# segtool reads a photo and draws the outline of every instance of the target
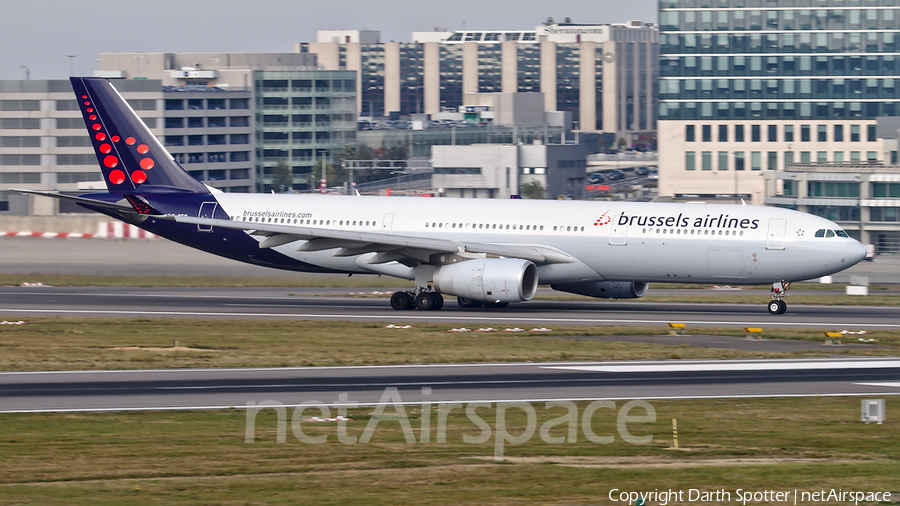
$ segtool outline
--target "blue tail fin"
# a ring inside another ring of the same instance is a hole
[[[108,189],[112,193],[185,193],[208,194],[208,188],[192,177],[176,162],[108,80],[100,78],[78,78],[72,77],[71,81]]]

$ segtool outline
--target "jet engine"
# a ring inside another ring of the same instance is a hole
[[[598,298],[613,298],[620,299],[639,298],[645,296],[649,287],[649,283],[639,282],[613,282],[605,281],[601,282],[591,281],[589,282],[582,282],[551,284],[551,288],[555,290]]]
[[[467,260],[459,263],[441,266],[433,273],[433,286],[438,292],[479,301],[499,303],[531,300],[536,292],[538,284],[537,266],[529,260],[506,258],[487,258]]]

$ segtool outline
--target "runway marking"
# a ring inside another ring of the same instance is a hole
[[[707,371],[758,371],[781,370],[844,369],[900,368],[900,360],[887,360],[878,362],[866,361],[824,362],[791,362],[771,363],[767,362],[751,363],[672,364],[595,365],[585,366],[561,366],[541,367],[547,369],[617,373],[628,372],[684,372]]]
[[[426,315],[421,316],[405,315],[395,318],[384,315],[311,314],[297,313],[231,313],[209,312],[151,311],[105,310],[58,310],[12,309],[0,308],[0,312],[8,313],[59,314],[101,314],[155,316],[236,317],[265,317],[296,318],[377,320],[386,321],[396,320],[453,321],[518,322],[526,321],[531,322],[562,323],[571,322],[605,324],[620,323],[664,324],[672,320],[606,319],[576,318],[494,317],[483,317],[466,315],[448,316]],[[678,320],[682,323],[693,325],[745,325],[805,327],[827,327],[844,326],[866,328],[900,328],[900,324],[876,324],[861,322],[830,323],[812,322],[778,322],[774,320],[737,322],[731,321]]]
[[[854,397],[883,395],[900,395],[900,392],[846,392],[842,393],[766,394],[715,395],[687,396],[636,396],[614,397],[533,398],[511,399],[484,399],[462,400],[457,399],[443,400],[431,399],[416,401],[405,401],[393,403],[391,405],[415,406],[454,403],[458,402],[465,404],[478,402],[493,403],[509,403],[526,402],[530,403],[553,402],[583,402],[601,400],[621,401],[640,400],[681,400],[759,398],[792,398],[815,397]],[[247,409],[247,405],[209,405],[205,406],[167,406],[145,407],[89,408],[76,408],[0,410],[0,414],[15,413],[52,413],[97,412],[189,410],[210,410]],[[354,407],[378,406],[379,402],[358,402],[353,406],[338,402],[330,403],[323,402],[308,404],[281,404],[285,408],[310,407],[325,407],[336,408],[341,406]],[[264,407],[256,405],[251,407]]]
[[[900,388],[900,382],[877,382],[875,383],[853,383],[856,385],[866,386],[889,387]]]
[[[129,374],[160,373],[164,374],[181,373],[241,372],[318,371],[357,369],[371,370],[378,369],[450,368],[518,367],[541,368],[547,366],[565,367],[570,366],[613,365],[619,366],[635,364],[649,366],[670,364],[670,361],[632,361],[610,362],[524,362],[478,363],[420,364],[335,366],[262,367],[240,368],[205,368],[96,370],[46,371],[20,371],[0,372],[0,376],[11,375],[50,375],[73,374]],[[709,359],[679,360],[679,364],[735,364],[768,362],[772,363],[795,362],[831,363],[838,364],[845,361],[867,361],[871,363],[878,363],[895,359],[882,357],[861,357],[852,359],[841,358],[823,359],[741,359],[733,360]]]

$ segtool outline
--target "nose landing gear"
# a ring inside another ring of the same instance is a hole
[[[786,293],[789,291],[791,283],[784,280],[774,283],[773,283],[771,296],[772,300],[768,303],[767,307],[769,314],[784,314],[788,305],[781,299],[789,294]]]

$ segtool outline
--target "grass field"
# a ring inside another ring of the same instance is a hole
[[[477,436],[482,432],[462,410],[453,410],[447,419],[446,442],[437,443],[437,409],[431,409],[429,442],[406,443],[400,423],[380,418],[370,443],[340,444],[334,424],[301,424],[307,436],[328,435],[324,444],[301,443],[288,428],[285,443],[276,443],[277,425],[274,410],[261,411],[256,417],[254,443],[245,443],[246,413],[242,410],[212,411],[1,415],[0,420],[0,504],[491,504],[617,504],[608,499],[609,490],[676,490],[729,491],[737,505],[736,490],[816,491],[833,489],[900,492],[900,461],[896,449],[900,443],[900,404],[888,397],[887,424],[870,426],[859,422],[859,398],[804,398],[674,401],[651,401],[657,421],[628,424],[631,434],[654,436],[648,445],[627,444],[616,430],[616,410],[598,409],[589,424],[596,436],[615,436],[612,444],[596,444],[586,440],[582,423],[577,424],[576,442],[549,444],[536,435],[520,445],[506,444],[504,462],[494,462],[496,435],[493,409],[479,409],[480,417],[489,424],[490,437],[481,444],[465,444],[462,435]],[[349,410],[348,435],[358,437],[372,420],[373,409]],[[506,424],[508,434],[521,435],[527,427],[524,411],[509,409]],[[566,409],[549,409],[535,404],[538,426],[566,413]],[[422,409],[406,407],[412,428],[421,441]],[[677,418],[680,450],[672,450],[672,419]],[[550,429],[550,436],[565,436],[566,424]],[[642,408],[630,413],[643,416]]]
[[[775,358],[823,356],[818,352],[786,353],[751,352],[625,342],[567,339],[561,337],[666,334],[666,326],[554,326],[551,333],[530,334],[526,332],[448,332],[452,325],[419,323],[410,329],[386,329],[387,322],[347,322],[117,318],[71,318],[38,317],[25,319],[26,325],[0,325],[0,371],[41,370],[140,369],[154,368],[322,366],[427,363],[694,359],[705,358]],[[851,351],[846,348],[836,348],[828,354],[896,355],[900,340],[900,330],[879,330],[865,336],[888,348]],[[766,328],[765,338],[824,340],[820,330]],[[693,333],[744,337],[745,330],[735,327],[688,329]],[[482,326],[468,325],[473,330]],[[180,348],[172,348],[177,340]]]

